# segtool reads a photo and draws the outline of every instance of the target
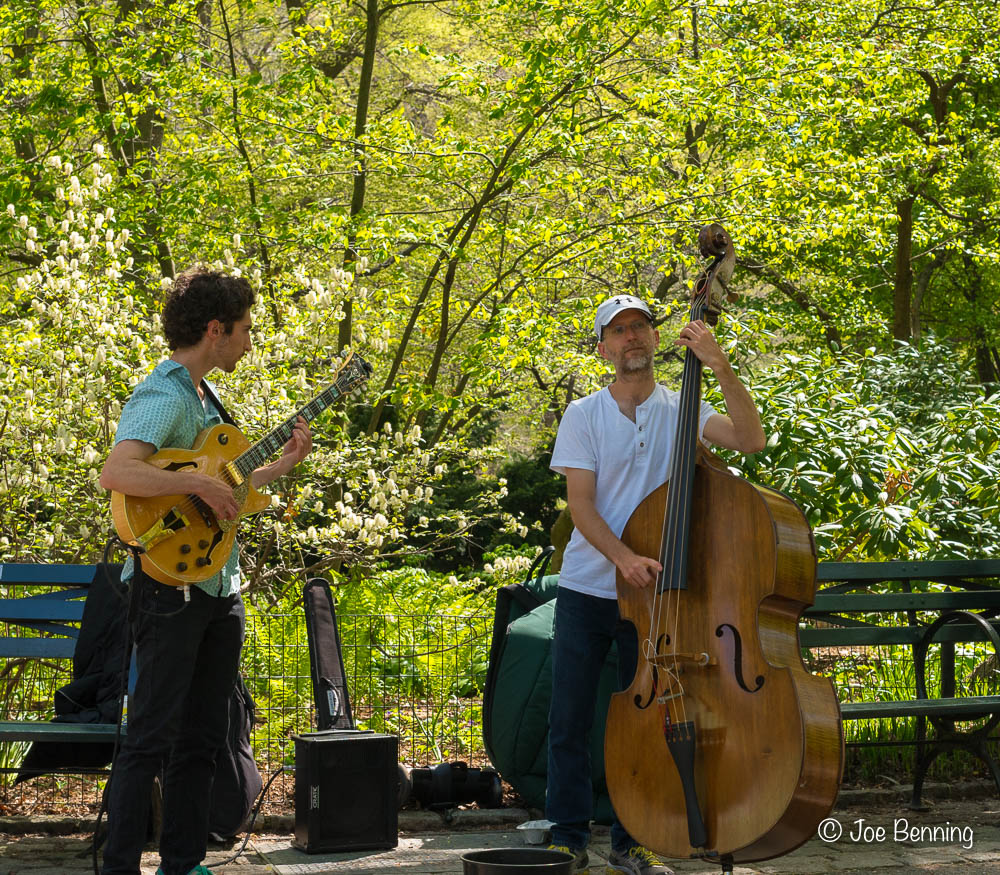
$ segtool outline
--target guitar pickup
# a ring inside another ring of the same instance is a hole
[[[230,462],[225,465],[224,470],[231,486],[236,487],[242,486],[244,482],[244,478],[240,473],[234,462]]]
[[[135,539],[135,544],[147,551],[157,544],[189,526],[189,522],[186,516],[175,507],[144,533]]]

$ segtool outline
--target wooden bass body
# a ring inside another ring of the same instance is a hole
[[[220,522],[207,504],[192,495],[176,495],[142,498],[111,492],[111,508],[114,525],[122,541],[143,548],[141,563],[144,572],[161,583],[178,586],[201,582],[219,573],[232,553],[238,520]],[[230,463],[250,449],[250,443],[234,425],[220,424],[200,431],[191,450],[163,448],[145,461],[164,470],[199,473],[220,479],[232,486],[242,516],[259,512],[270,505],[270,498],[257,491]]]
[[[811,531],[799,508],[781,493],[754,485],[710,463],[701,449],[695,468],[687,588],[661,594],[668,616],[651,616],[655,586],[637,590],[618,577],[618,598],[622,616],[636,627],[639,645],[638,671],[628,689],[612,697],[605,736],[606,780],[616,814],[636,841],[658,853],[675,858],[695,857],[741,863],[773,858],[809,840],[836,800],[844,763],[839,706],[830,680],[811,675],[802,664],[797,627],[800,614],[814,599],[816,557]],[[645,499],[628,522],[621,539],[637,553],[657,559],[669,487],[665,483]],[[665,720],[679,724],[690,720],[695,737],[687,800],[679,769],[665,742]],[[707,840],[702,847],[692,847],[688,807],[699,807]]]

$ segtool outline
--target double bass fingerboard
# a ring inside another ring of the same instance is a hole
[[[657,586],[657,592],[687,588],[688,548],[690,538],[691,514],[700,414],[702,363],[689,347],[685,355],[677,427],[669,471],[669,486],[659,560],[663,568]],[[698,295],[691,306],[690,321],[702,319],[707,311],[707,303],[704,295]]]

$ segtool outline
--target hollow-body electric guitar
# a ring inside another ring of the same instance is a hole
[[[143,498],[112,492],[111,505],[114,526],[123,541],[142,550],[141,564],[144,572],[164,584],[182,586],[206,580],[220,572],[231,554],[239,517],[260,512],[271,504],[270,498],[258,492],[251,482],[251,474],[289,440],[299,416],[309,422],[334,403],[336,399],[366,381],[373,368],[357,354],[353,354],[339,368],[334,382],[299,411],[252,446],[243,434],[234,425],[220,424],[200,431],[191,450],[164,448],[153,454],[147,462],[164,470],[199,473],[218,478],[231,486],[240,509],[235,520],[218,520],[210,507],[196,495],[174,495]]]

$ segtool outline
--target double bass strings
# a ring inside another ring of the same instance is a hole
[[[678,420],[668,486],[668,501],[661,543],[660,560],[663,569],[660,583],[654,593],[650,619],[651,627],[644,643],[644,654],[658,663],[660,640],[659,630],[665,627],[663,621],[667,617],[666,628],[670,629],[670,664],[664,667],[669,689],[660,690],[658,683],[656,693],[664,705],[664,716],[669,713],[671,723],[686,722],[687,716],[681,672],[676,646],[680,615],[680,589],[686,588],[687,553],[690,534],[690,515],[699,415],[701,362],[689,348],[685,355]],[[703,317],[705,309],[705,294],[698,294],[692,304],[690,320],[695,321]]]

